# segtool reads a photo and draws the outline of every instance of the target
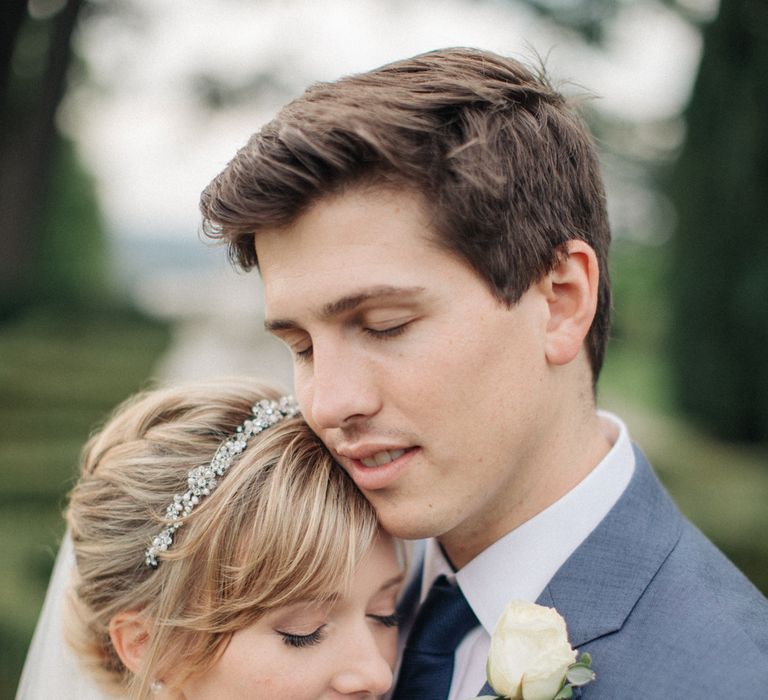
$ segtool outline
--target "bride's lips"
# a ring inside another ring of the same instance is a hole
[[[337,451],[337,457],[346,470],[361,490],[368,491],[385,488],[389,486],[397,479],[416,453],[420,451],[420,447],[382,447]]]

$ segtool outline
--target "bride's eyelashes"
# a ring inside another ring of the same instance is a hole
[[[324,634],[325,623],[315,630],[305,635],[301,635],[278,630],[275,631],[282,637],[283,641],[287,646],[295,648],[302,648],[315,645],[322,641]]]
[[[297,634],[280,630],[274,630],[279,634],[286,645],[293,648],[302,648],[315,645],[321,642],[324,637],[326,624],[323,624],[313,631],[307,634]],[[368,614],[367,617],[386,627],[395,627],[399,626],[401,620],[400,615],[396,612],[386,615]]]
[[[395,611],[391,614],[387,615],[379,615],[369,614],[368,617],[378,622],[386,627],[398,627],[401,621],[401,617],[399,613]]]

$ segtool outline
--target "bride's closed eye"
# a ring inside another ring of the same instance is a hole
[[[322,624],[315,630],[307,634],[297,634],[285,631],[274,630],[280,635],[287,646],[295,648],[302,648],[315,645],[321,642],[323,638],[326,625]]]
[[[395,627],[399,626],[401,619],[399,613],[396,611],[388,615],[367,614],[367,616],[372,619],[386,627]]]

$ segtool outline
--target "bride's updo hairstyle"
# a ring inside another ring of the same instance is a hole
[[[371,507],[300,417],[288,418],[252,437],[210,494],[200,500],[175,534],[172,546],[158,556],[158,567],[147,566],[145,551],[164,526],[166,507],[187,488],[187,472],[211,461],[219,446],[251,415],[251,407],[261,399],[278,399],[279,393],[251,380],[241,379],[181,386],[147,392],[127,401],[83,448],[81,477],[70,495],[67,519],[75,550],[77,567],[68,602],[67,635],[91,676],[109,693],[136,698],[149,697],[152,679],[162,679],[168,688],[175,687],[192,674],[206,670],[220,656],[232,634],[274,608],[309,598],[326,599],[348,587],[356,565],[372,545],[378,525]],[[150,623],[140,672],[135,675],[124,666],[110,639],[110,622],[124,611],[138,611]]]

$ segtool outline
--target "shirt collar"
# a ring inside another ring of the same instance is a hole
[[[534,602],[560,567],[603,519],[618,500],[628,485],[635,468],[635,458],[626,426],[616,415],[600,411],[601,425],[612,443],[611,449],[596,467],[577,485],[557,501],[483,551],[459,571],[454,573],[435,538],[427,541],[422,579],[421,600],[425,597],[434,580],[441,574],[458,583],[464,595],[486,631],[491,635],[507,601],[518,599]]]

